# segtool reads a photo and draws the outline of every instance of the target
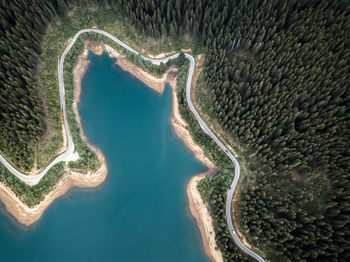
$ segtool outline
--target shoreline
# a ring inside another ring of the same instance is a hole
[[[4,205],[7,212],[17,220],[21,224],[25,226],[30,226],[39,220],[47,208],[57,199],[65,194],[73,187],[90,188],[99,186],[104,182],[107,176],[107,164],[102,152],[96,146],[89,144],[83,130],[78,111],[78,107],[81,91],[81,81],[87,69],[90,62],[87,57],[89,50],[100,56],[105,50],[111,58],[116,58],[116,64],[123,70],[129,73],[144,83],[150,88],[158,93],[162,93],[167,83],[171,86],[173,100],[172,104],[173,110],[171,121],[175,135],[182,140],[188,149],[192,151],[196,158],[198,160],[208,167],[208,172],[196,175],[191,178],[188,183],[186,189],[188,200],[189,209],[196,222],[200,232],[202,241],[206,255],[213,261],[222,262],[223,258],[221,252],[216,248],[215,233],[212,223],[212,219],[206,205],[203,201],[197,188],[197,184],[206,176],[216,171],[215,165],[206,157],[203,150],[193,140],[190,133],[187,129],[188,124],[183,120],[180,114],[178,100],[176,92],[176,75],[174,78],[174,69],[170,69],[164,74],[162,78],[158,78],[144,71],[127,60],[124,56],[108,45],[92,45],[89,43],[85,45],[84,52],[79,55],[77,62],[73,70],[74,84],[73,104],[72,106],[79,129],[80,135],[82,139],[97,156],[101,165],[97,171],[86,174],[82,174],[75,172],[69,170],[55,186],[53,190],[45,196],[44,200],[34,207],[29,207],[25,204],[15,195],[11,189],[0,183],[0,200]]]
[[[212,225],[212,218],[197,188],[199,182],[206,177],[209,173],[202,173],[191,178],[187,185],[186,190],[189,202],[189,208],[192,215],[195,219],[201,235],[202,237],[202,241],[206,255],[213,261],[218,262],[223,262],[223,257],[221,251],[217,249],[215,237],[215,233],[214,229]]]
[[[100,186],[106,179],[108,171],[107,163],[103,154],[97,147],[89,143],[83,131],[77,108],[80,96],[81,86],[81,80],[85,73],[89,63],[89,62],[85,57],[84,59],[84,53],[78,57],[78,61],[73,70],[74,83],[73,110],[79,129],[80,135],[82,139],[98,158],[100,165],[99,169],[95,172],[89,172],[85,174],[80,173],[69,170],[68,169],[63,177],[45,197],[41,202],[33,207],[29,207],[19,199],[13,191],[2,183],[0,183],[0,200],[3,204],[7,212],[18,222],[22,225],[28,227],[39,221],[46,210],[53,202],[67,193],[71,189],[75,187],[82,188],[94,188]],[[75,157],[78,157],[75,152]]]
[[[205,155],[203,149],[196,144],[187,128],[188,125],[184,119],[180,115],[177,95],[176,90],[176,77],[171,77],[169,73],[174,72],[172,69],[169,69],[162,78],[158,78],[144,71],[130,62],[122,55],[114,49],[107,45],[103,47],[99,47],[96,53],[96,49],[91,50],[97,55],[102,54],[104,50],[108,53],[111,58],[116,58],[116,64],[122,69],[135,77],[144,83],[150,88],[159,93],[163,93],[166,83],[171,86],[173,99],[172,106],[173,111],[171,121],[174,133],[186,146],[195,156],[197,160],[198,160],[208,167],[208,171],[191,177],[186,187],[189,210],[195,220],[200,232],[201,238],[205,253],[212,261],[219,262],[223,261],[222,253],[217,248],[212,220],[209,211],[200,194],[197,188],[198,183],[207,176],[216,172],[216,167]]]
[[[7,187],[2,183],[0,183],[0,198],[7,212],[18,222],[22,225],[28,227],[39,221],[39,220],[46,210],[53,202],[67,193],[71,189],[75,187],[88,188],[96,187],[100,185],[105,180],[107,173],[107,168],[101,167],[97,172],[88,174],[82,174],[69,171],[55,186],[51,192],[45,196],[44,200],[37,205],[33,207],[29,207],[25,204],[14,194],[12,190]]]

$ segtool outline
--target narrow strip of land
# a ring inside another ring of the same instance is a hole
[[[149,61],[154,64],[159,65],[167,62],[178,57],[179,53],[173,55],[169,57],[161,59],[155,59],[144,56],[126,44],[116,37],[102,30],[96,29],[83,29],[78,31],[65,49],[59,61],[58,68],[60,99],[67,139],[67,146],[66,150],[50,163],[44,170],[37,174],[29,176],[19,171],[14,167],[0,154],[0,162],[15,176],[28,185],[34,185],[38,183],[53,166],[60,162],[68,162],[73,155],[75,147],[71,134],[67,118],[65,98],[64,76],[63,71],[65,58],[78,38],[81,34],[90,32],[101,34],[107,37],[130,52],[140,55],[143,59]],[[240,249],[248,255],[260,262],[264,262],[264,259],[244,245],[237,235],[232,222],[231,211],[231,207],[232,199],[238,183],[240,175],[240,166],[237,160],[234,156],[216,136],[210,129],[199,114],[192,103],[191,96],[192,79],[196,65],[194,57],[191,54],[185,53],[185,57],[189,60],[190,64],[186,86],[186,99],[189,107],[204,132],[212,138],[215,142],[233,162],[234,170],[234,178],[229,190],[226,205],[226,212],[227,222],[231,236]]]

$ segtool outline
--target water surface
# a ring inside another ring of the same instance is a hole
[[[50,207],[39,222],[29,229],[24,229],[7,217],[3,210],[0,214],[0,262],[81,261],[108,261],[197,262],[208,261],[204,254],[198,230],[188,211],[185,189],[186,184],[190,177],[197,173],[205,171],[205,167],[195,160],[193,155],[173,133],[170,120],[172,109],[172,95],[169,87],[161,96],[148,88],[142,83],[116,66],[106,54],[99,56],[89,54],[91,63],[82,83],[82,95],[79,108],[85,132],[90,142],[99,146],[106,156],[109,172],[107,180],[101,187],[92,190],[74,189]]]

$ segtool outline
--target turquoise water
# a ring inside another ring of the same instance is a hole
[[[39,222],[29,229],[21,227],[8,217],[3,210],[0,214],[0,262],[23,261],[27,262],[56,261],[152,261],[197,262],[208,261],[204,254],[198,230],[188,210],[185,187],[189,178],[205,169],[175,136],[170,123],[172,98],[170,87],[161,96],[148,88],[142,83],[119,69],[107,55],[97,56],[89,54],[91,62],[82,84],[82,95],[79,109],[85,131],[90,142],[101,148],[108,162],[109,172],[106,182],[99,188],[90,190],[74,189],[50,207]]]

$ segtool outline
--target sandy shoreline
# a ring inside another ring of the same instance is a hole
[[[7,187],[2,183],[0,183],[0,200],[4,205],[6,210],[20,223],[25,226],[29,226],[37,222],[48,207],[57,199],[65,194],[73,187],[91,188],[101,185],[106,178],[108,170],[106,161],[101,151],[96,147],[88,143],[86,136],[84,135],[80,120],[80,117],[77,110],[77,105],[79,101],[80,93],[80,84],[89,63],[90,62],[86,59],[87,51],[78,58],[78,62],[74,68],[73,74],[74,78],[74,91],[73,108],[80,131],[80,134],[83,140],[88,146],[98,157],[100,164],[100,168],[95,172],[89,172],[86,174],[77,173],[70,170],[66,170],[66,173],[60,181],[55,185],[53,190],[45,196],[44,200],[34,207],[29,207],[20,200],[11,189]],[[77,159],[77,154],[74,154]]]
[[[101,151],[97,148],[89,144],[83,130],[77,108],[79,101],[81,90],[81,81],[87,69],[89,62],[87,58],[88,50],[90,50],[97,54],[101,54],[105,49],[110,56],[117,59],[116,63],[124,70],[128,72],[143,82],[158,93],[162,93],[167,82],[172,87],[173,97],[173,113],[171,121],[175,133],[194,154],[196,158],[208,167],[208,173],[215,172],[215,166],[205,155],[202,149],[195,143],[187,129],[187,124],[182,118],[179,112],[179,108],[176,90],[176,79],[173,73],[177,70],[171,69],[161,78],[157,78],[139,68],[130,62],[122,55],[108,45],[102,46],[88,46],[79,57],[73,72],[74,78],[74,89],[73,110],[76,117],[82,139],[97,156],[101,164],[99,170],[93,173],[85,174],[81,174],[69,171],[46,197],[41,203],[31,208],[22,203],[20,199],[8,188],[0,182],[0,199],[4,204],[7,211],[19,221],[23,225],[29,226],[38,221],[48,206],[54,201],[66,193],[73,187],[95,187],[101,184],[105,179],[107,175],[107,163]],[[211,260],[221,262],[223,259],[221,252],[216,249],[215,233],[213,228],[211,216],[197,189],[197,185],[200,180],[204,178],[206,174],[200,174],[191,178],[187,185],[187,192],[189,208],[199,227],[206,253]]]
[[[86,174],[81,174],[77,173],[69,172],[56,184],[54,188],[50,193],[45,196],[44,200],[37,205],[33,207],[29,207],[20,200],[13,192],[13,191],[6,187],[4,184],[0,183],[0,198],[6,209],[19,223],[26,226],[30,226],[39,220],[45,211],[54,201],[68,192],[71,188],[76,187],[82,187],[86,188],[91,187],[96,187],[100,185],[106,178],[107,172],[106,166],[102,165],[99,171],[94,173]]]
[[[191,178],[187,185],[187,193],[189,200],[189,207],[192,214],[194,218],[195,218],[201,234],[203,244],[206,254],[212,261],[221,262],[223,261],[222,253],[216,247],[215,233],[214,229],[212,225],[212,219],[208,210],[197,188],[198,183],[208,175],[206,173],[200,174],[195,176]]]
[[[174,132],[194,154],[197,159],[207,166],[209,170],[208,173],[214,173],[216,169],[215,165],[206,157],[203,150],[195,143],[187,129],[187,123],[182,118],[179,111],[179,106],[176,91],[176,79],[168,73],[173,71],[171,69],[161,78],[157,78],[144,71],[128,61],[125,57],[109,46],[105,45],[105,49],[112,58],[118,58],[116,62],[120,68],[136,77],[158,93],[163,93],[166,82],[172,87],[173,99],[173,114],[171,119]],[[223,258],[221,252],[216,247],[215,234],[210,214],[206,205],[203,201],[197,187],[198,183],[209,174],[200,174],[191,178],[187,185],[187,192],[189,207],[192,215],[195,219],[200,231],[201,236],[206,255],[213,261],[222,262]],[[101,47],[97,53],[100,53],[104,50]],[[163,57],[161,54],[159,57]]]

